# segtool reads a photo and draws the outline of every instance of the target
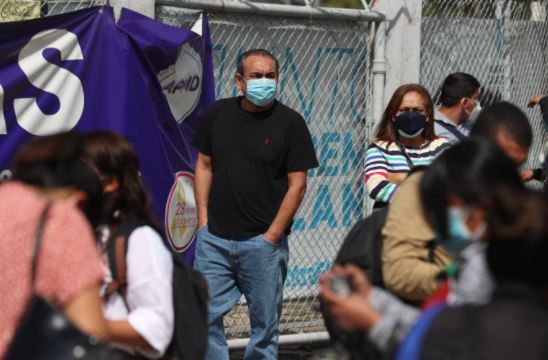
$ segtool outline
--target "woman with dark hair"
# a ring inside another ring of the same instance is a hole
[[[105,317],[110,320],[112,341],[120,346],[126,352],[148,358],[160,358],[166,350],[172,338],[174,323],[172,292],[172,280],[173,264],[170,252],[164,245],[161,235],[155,229],[155,221],[150,209],[148,199],[139,174],[139,163],[137,155],[127,140],[116,133],[105,131],[96,131],[84,135],[85,154],[82,159],[96,171],[102,184],[104,204],[102,214],[102,225],[99,229],[99,240],[105,252],[105,263],[113,262],[113,255],[106,250],[111,246],[116,245],[117,230],[133,221],[142,221],[144,225],[136,227],[128,237],[125,260],[127,276],[127,284],[120,283],[123,279],[113,279],[112,272],[105,280],[105,288],[108,294],[104,308]]]
[[[384,207],[390,202],[399,185],[414,167],[427,165],[450,144],[445,139],[436,137],[434,133],[434,106],[430,95],[425,88],[417,84],[406,84],[399,87],[394,93],[380,121],[374,141],[367,149],[365,163],[365,179],[369,195],[375,202],[375,208]]]
[[[100,283],[104,274],[101,259],[96,247],[93,232],[86,219],[78,208],[84,208],[89,215],[97,212],[100,195],[100,185],[94,173],[80,159],[82,149],[80,136],[70,133],[36,138],[22,145],[15,157],[13,169],[14,178],[0,184],[0,197],[2,201],[0,208],[0,274],[0,354],[0,358],[4,358],[8,345],[12,340],[33,294],[47,301],[63,312],[74,325],[85,333],[97,336],[108,341],[108,326],[101,312]],[[30,352],[41,353],[50,343],[29,343]],[[58,323],[57,334],[62,334],[65,329],[62,319]],[[44,218],[42,236],[37,235],[40,221]],[[33,254],[36,250],[35,271],[33,271]],[[19,353],[10,356],[23,356]]]
[[[113,132],[105,131],[96,131],[83,134],[84,148],[83,160],[96,171],[102,184],[103,192],[102,222],[111,226],[117,226],[132,219],[138,219],[145,220],[152,224],[156,222],[150,208],[148,197],[141,181],[139,160],[131,144],[123,137]]]

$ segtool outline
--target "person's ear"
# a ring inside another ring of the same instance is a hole
[[[237,85],[237,89],[242,92],[245,92],[246,88],[246,83],[242,75],[236,72],[235,79]]]
[[[110,177],[110,178],[104,181],[103,184],[103,192],[106,193],[112,193],[119,189],[120,184],[118,178],[114,177]]]

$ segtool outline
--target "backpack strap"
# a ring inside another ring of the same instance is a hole
[[[111,272],[112,280],[107,287],[106,294],[107,297],[116,292],[120,293],[123,297],[125,299],[127,291],[127,267],[125,258],[127,253],[127,238],[122,235],[115,237],[110,237],[107,249],[109,268]]]
[[[109,267],[111,272],[112,280],[110,284],[107,287],[105,295],[107,298],[115,292],[118,292],[121,296],[129,309],[128,305],[126,301],[127,287],[127,266],[126,259],[128,248],[128,240],[132,232],[136,229],[142,226],[149,225],[148,221],[142,220],[130,220],[117,228],[110,237],[107,244],[107,252]]]
[[[463,134],[454,126],[448,124],[440,120],[435,120],[435,122],[444,128],[457,138],[460,141],[462,141],[466,139],[467,137]]]
[[[426,245],[428,253],[427,258],[428,256],[428,262],[433,263],[435,262],[435,252],[437,245],[436,241],[435,240],[431,240],[426,243]]]

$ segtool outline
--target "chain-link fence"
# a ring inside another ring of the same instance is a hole
[[[460,71],[472,74],[479,80],[483,87],[480,99],[482,106],[501,100],[507,100],[521,107],[529,117],[534,133],[534,141],[526,168],[536,168],[541,166],[539,158],[548,140],[538,107],[531,109],[527,108],[528,99],[539,93],[548,93],[548,1],[468,0],[423,0],[423,14],[421,27],[421,38],[420,81],[434,94],[439,94],[439,88],[445,76],[452,72]]]
[[[250,48],[261,47],[271,50],[280,60],[280,100],[303,114],[311,131],[321,167],[310,172],[310,181],[306,199],[297,215],[290,241],[290,266],[285,288],[285,300],[281,329],[282,333],[306,332],[323,330],[323,321],[316,310],[317,282],[319,275],[328,268],[350,226],[364,216],[368,199],[364,191],[361,164],[364,150],[370,139],[372,119],[371,24],[365,21],[350,21],[217,12],[208,12],[213,46],[217,99],[238,94],[233,79],[237,55]],[[508,100],[522,107],[531,120],[535,136],[527,168],[538,167],[538,158],[547,141],[538,109],[526,109],[527,101],[532,95],[548,91],[548,1],[470,0],[423,0],[421,32],[420,81],[436,96],[444,77],[451,72],[460,71],[471,73],[479,79],[483,87],[481,101],[483,106],[501,99]],[[189,27],[198,17],[198,11],[157,5],[156,18],[171,25]],[[82,0],[44,1],[40,2],[42,15],[51,15],[105,3],[101,0],[91,1]],[[246,307],[243,301],[226,319],[227,330],[230,337],[247,337],[249,329]]]
[[[108,0],[51,0],[47,1],[41,0],[41,12],[43,16],[50,16],[77,10],[89,7],[100,5],[106,5]]]
[[[295,219],[290,240],[290,261],[284,292],[285,301],[281,326],[281,333],[323,331],[323,321],[317,309],[317,288],[319,275],[328,269],[342,241],[352,225],[363,217],[367,204],[363,186],[362,165],[363,151],[369,141],[369,115],[371,111],[370,42],[371,23],[363,20],[337,20],[308,17],[290,17],[222,12],[208,12],[213,47],[216,90],[217,98],[237,95],[234,79],[237,55],[251,48],[267,48],[278,58],[280,65],[279,100],[301,113],[309,126],[320,164],[319,168],[310,171],[307,195]],[[97,5],[109,4],[107,0],[52,0],[46,1],[22,0],[33,4],[40,3],[41,16],[49,16]],[[199,15],[199,11],[156,5],[156,18],[165,23],[190,28]],[[234,337],[248,337],[249,327],[245,301],[243,300],[226,319],[228,335]]]
[[[270,16],[209,12],[208,16],[213,45],[217,99],[237,95],[234,78],[237,56],[244,51],[253,48],[269,49],[280,61],[279,99],[303,115],[311,131],[320,164],[319,168],[311,171],[307,195],[296,218],[290,238],[290,256],[288,276],[285,286],[281,333],[323,330],[323,320],[315,308],[319,275],[331,266],[331,262],[348,230],[364,213],[363,179],[361,162],[364,147],[369,139],[365,124],[371,98],[369,70],[369,23]],[[157,7],[157,18],[166,23],[188,27],[196,19],[197,14],[187,10],[163,7]],[[249,328],[245,304],[241,303],[226,319],[227,333],[233,336],[247,336]]]

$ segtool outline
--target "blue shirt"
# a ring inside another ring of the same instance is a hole
[[[463,121],[458,126],[438,110],[440,109],[436,107],[434,115],[435,122],[434,127],[435,134],[446,139],[453,145],[457,144],[461,141],[455,134],[446,128],[446,126],[450,126],[460,133],[465,137],[468,137],[469,135],[472,124],[472,122],[468,120]],[[442,125],[438,122],[445,123]]]

